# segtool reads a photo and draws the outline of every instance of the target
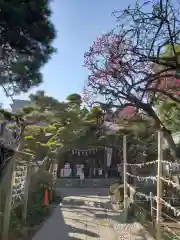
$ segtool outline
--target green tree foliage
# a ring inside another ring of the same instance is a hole
[[[135,159],[136,155],[137,146],[141,146],[141,150],[144,151],[146,147],[153,140],[150,139],[151,129],[147,127],[153,124],[149,121],[140,116],[134,122],[126,120],[120,120],[116,122],[120,127],[119,131],[115,133],[108,132],[103,130],[104,110],[96,106],[93,107],[89,110],[72,98],[65,102],[61,102],[53,98],[48,96],[42,91],[38,91],[37,93],[30,96],[32,103],[32,105],[27,106],[15,114],[20,116],[31,124],[26,129],[24,133],[24,143],[22,147],[24,150],[37,155],[39,160],[48,154],[53,157],[57,155],[59,150],[66,151],[71,148],[86,149],[96,146],[108,146],[119,147],[122,143],[122,136],[125,130],[128,135],[128,142],[132,145],[130,149],[132,155]],[[143,146],[142,145],[143,140],[145,142]]]
[[[31,95],[30,98],[32,102],[32,105],[27,106],[22,109],[18,112],[16,114],[31,124],[26,128],[24,135],[24,141],[23,148],[27,151],[34,153],[43,151],[40,147],[44,147],[48,150],[50,154],[57,154],[58,149],[62,149],[66,150],[69,148],[77,147],[80,148],[92,148],[92,145],[98,137],[97,135],[98,131],[97,124],[97,114],[95,114],[93,109],[90,111],[81,105],[79,101],[74,101],[74,98],[69,99],[67,102],[61,102],[53,98],[46,95],[43,91],[40,91],[35,94]],[[77,99],[81,100],[79,96]]]
[[[66,98],[69,102],[77,104],[81,105],[80,104],[82,103],[82,99],[80,95],[78,94],[71,94]]]
[[[169,100],[167,99],[162,102],[159,103],[156,107],[158,114],[160,118],[163,122],[166,127],[173,133],[180,131],[180,120],[179,122],[180,116],[180,105],[173,101],[174,100]]]
[[[175,52],[176,53],[176,54],[180,52],[180,45],[178,44],[174,44],[174,46],[173,46],[169,44],[167,45],[165,45],[164,50],[163,50],[161,55],[163,56],[161,57],[174,57],[175,56]],[[174,50],[175,48],[175,51]]]
[[[180,104],[172,100],[173,99],[163,98],[162,100],[160,97],[158,103],[157,101],[156,109],[159,116],[162,122],[163,122],[167,129],[168,129],[173,133],[180,131],[180,124],[179,120],[180,114]],[[174,49],[175,47],[176,53],[179,53],[180,51],[180,45],[175,44],[174,46],[173,46],[169,44],[165,46],[161,56],[169,58],[174,57]],[[174,91],[178,96],[179,92],[179,84],[177,80],[175,80],[176,82],[174,87]],[[171,81],[173,84],[174,80],[173,78],[168,80]],[[167,80],[165,79],[165,81],[169,81]]]
[[[55,29],[50,19],[51,15],[51,11],[49,6],[50,2],[49,0],[38,0],[40,1],[31,0],[27,1],[23,0],[11,0],[0,1],[1,22],[0,23],[1,30],[0,51],[1,62],[2,60],[1,69],[0,68],[1,74],[0,84],[4,86],[9,94],[19,93],[21,91],[28,91],[32,86],[36,86],[42,82],[42,77],[39,69],[48,61],[51,55],[55,50],[51,44],[55,37]]]

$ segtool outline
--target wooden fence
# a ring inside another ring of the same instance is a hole
[[[1,240],[8,240],[9,236],[9,231],[10,217],[12,209],[16,208],[17,206],[22,205],[22,221],[26,221],[28,201],[28,196],[30,192],[34,191],[37,186],[37,184],[45,179],[48,184],[52,186],[51,189],[51,197],[54,186],[56,179],[57,165],[46,157],[43,161],[34,162],[34,156],[28,153],[20,152],[16,151],[15,155],[9,164],[7,171],[2,180],[0,186],[0,237]]]

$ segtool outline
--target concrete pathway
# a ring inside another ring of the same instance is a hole
[[[75,196],[69,196],[65,197],[62,203],[55,209],[53,214],[50,219],[46,221],[42,228],[36,233],[32,240],[99,240],[143,240],[152,239],[142,227],[137,223],[131,223],[127,224],[123,223],[122,216],[120,212],[112,210],[109,200],[108,196],[98,196],[92,193],[88,194],[88,190],[86,188],[86,194],[82,194],[82,189],[78,197],[77,189]]]

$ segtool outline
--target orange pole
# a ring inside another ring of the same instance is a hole
[[[44,195],[44,205],[47,206],[48,206],[49,202],[48,190],[46,188]]]

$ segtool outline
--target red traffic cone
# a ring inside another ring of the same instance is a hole
[[[44,195],[44,205],[47,206],[48,206],[49,202],[48,191],[46,188]]]

